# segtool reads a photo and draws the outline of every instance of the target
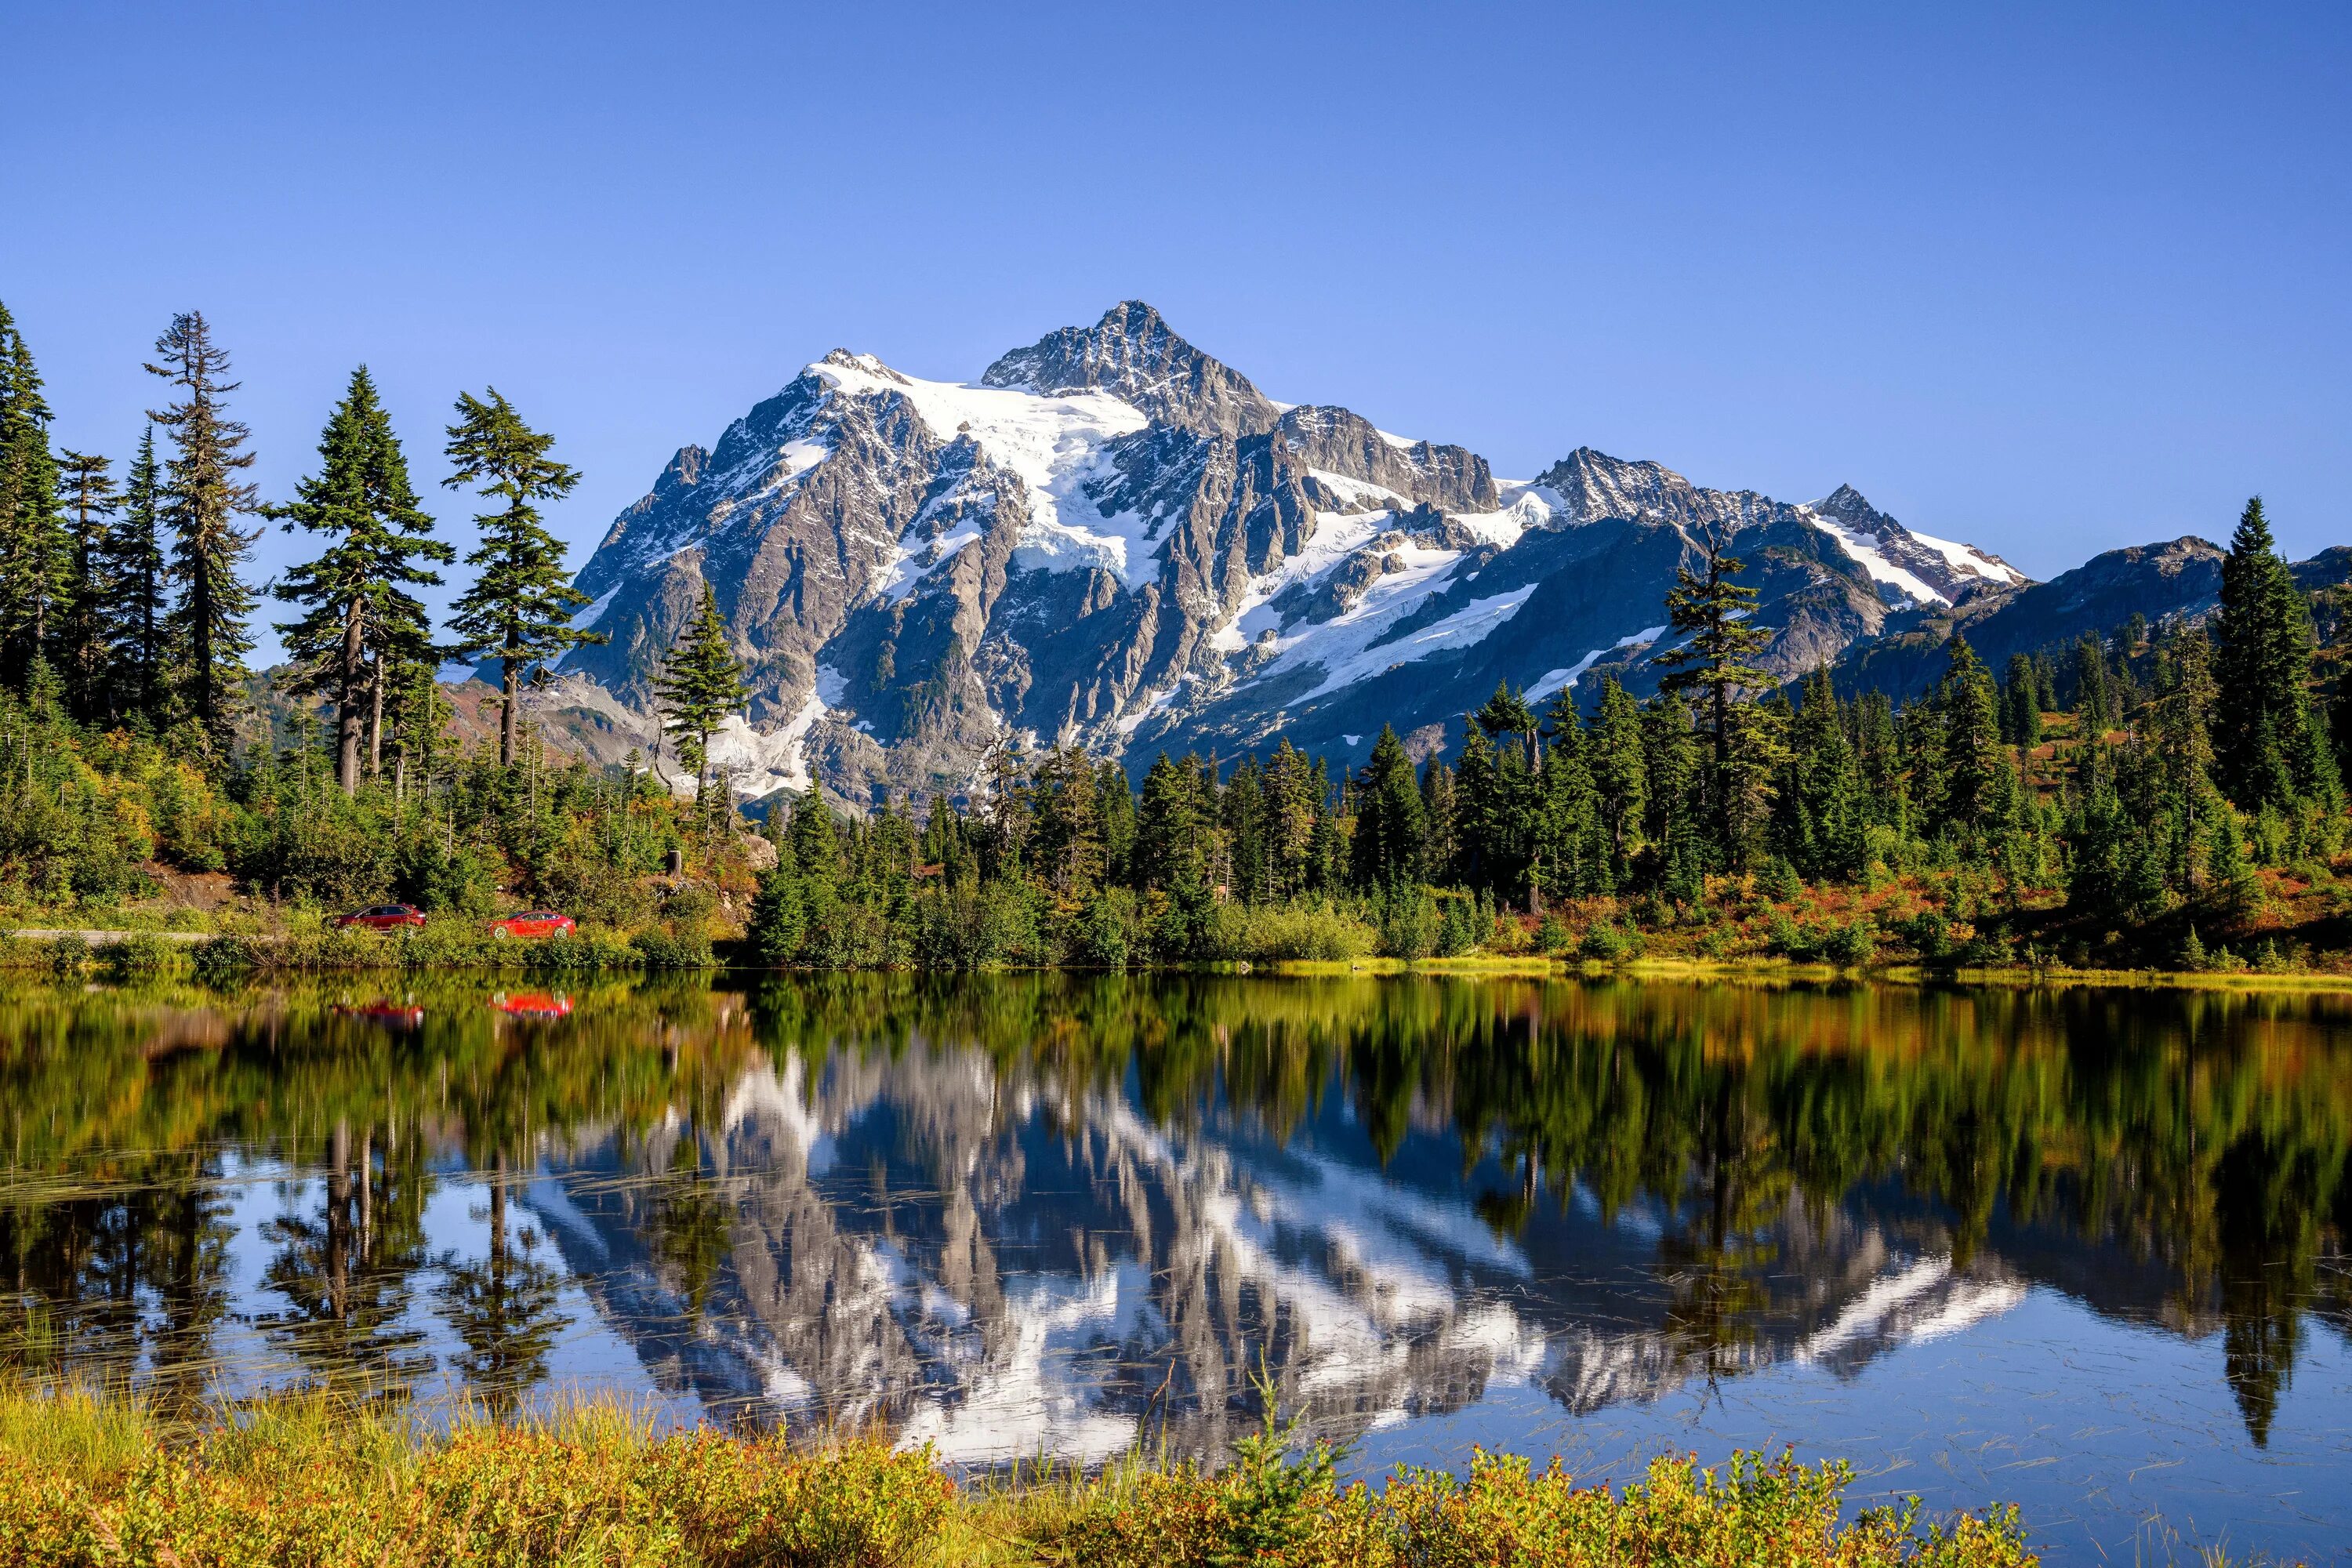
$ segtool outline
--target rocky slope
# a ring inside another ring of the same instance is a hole
[[[728,618],[753,693],[751,709],[714,750],[746,797],[821,777],[856,805],[885,794],[964,793],[992,741],[1076,742],[1142,764],[1161,749],[1235,755],[1283,737],[1339,762],[1360,762],[1384,721],[1433,747],[1502,680],[1541,700],[1612,673],[1639,692],[1655,689],[1665,591],[1712,530],[1746,560],[1772,640],[1762,662],[1785,678],[1830,663],[1865,672],[1860,650],[1953,624],[2041,628],[2111,609],[2111,595],[2067,611],[1994,555],[1907,530],[1847,486],[1810,505],[1699,487],[1664,467],[1579,448],[1530,480],[1501,479],[1470,449],[1391,435],[1343,407],[1283,405],[1180,336],[1150,306],[1131,301],[1001,357],[973,384],[926,382],[846,350],[830,353],[704,447],[680,448],[646,497],[617,517],[577,582],[595,601],[580,617],[611,639],[567,657],[537,702],[545,719],[602,758],[652,742],[651,677],[708,582]],[[2156,566],[2116,591],[2155,618],[2210,595],[2200,577]]]

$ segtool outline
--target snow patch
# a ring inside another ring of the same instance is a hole
[[[1155,576],[1157,542],[1148,536],[1149,521],[1131,511],[1107,518],[1083,490],[1087,480],[1107,471],[1103,452],[1109,441],[1144,428],[1148,418],[1132,405],[1104,393],[1087,393],[1046,396],[1023,391],[922,380],[890,370],[868,355],[835,357],[809,366],[807,372],[845,394],[903,397],[937,437],[946,442],[968,434],[992,462],[1018,475],[1028,491],[1030,509],[1014,556],[1018,564],[1052,570],[1101,566],[1116,572],[1132,587]]]
[[[1856,531],[1820,513],[1805,510],[1808,521],[1835,540],[1849,557],[1861,564],[1874,582],[1893,586],[1917,604],[1950,602],[1913,573],[1892,563],[1882,553],[1877,535]]]
[[[1914,541],[1937,552],[1953,567],[1998,583],[2021,584],[2027,580],[2022,574],[2005,564],[1992,560],[1968,545],[1927,535],[1913,530],[1906,530]]]

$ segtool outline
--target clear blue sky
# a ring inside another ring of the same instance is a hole
[[[1390,429],[1469,444],[1519,478],[1581,444],[1664,462],[1701,482],[1809,500],[1849,480],[1906,523],[1981,543],[2045,577],[2101,549],[2195,531],[2218,539],[2259,489],[2292,554],[2352,539],[2352,6],[1788,7],[942,6],[69,5],[0,0],[9,101],[0,126],[0,290],[47,374],[62,443],[123,454],[157,386],[137,366],[173,310],[201,306],[236,354],[267,494],[287,496],[352,365],[373,367],[425,483],[455,392],[497,384],[588,474],[556,520],[576,562],[678,444],[704,440],[831,346],[854,346],[919,374],[969,379],[1001,351],[1137,296],[1280,399],[1345,403]],[[259,573],[289,558],[273,534]]]

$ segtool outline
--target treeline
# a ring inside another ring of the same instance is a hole
[[[2335,625],[2337,590],[2307,600],[2277,555],[2259,499],[2241,517],[2210,625],[2147,625],[2012,658],[1998,678],[1956,634],[1938,689],[1898,709],[1882,693],[1841,694],[1824,671],[1783,689],[1752,663],[1770,634],[1748,620],[1756,597],[1721,539],[1707,535],[1666,601],[1673,638],[1660,693],[1644,703],[1607,677],[1586,705],[1571,687],[1538,710],[1507,686],[1464,721],[1456,747],[1417,763],[1387,727],[1360,771],[1338,773],[1282,741],[1264,761],[1158,757],[1135,790],[1122,766],[1064,746],[1031,762],[1000,752],[969,813],[935,799],[922,822],[895,808],[851,821],[812,795],[771,821],[782,860],[764,889],[753,935],[772,962],[836,965],[1151,961],[1546,951],[1617,958],[1655,934],[1717,958],[1758,951],[1863,963],[1891,943],[1927,960],[2207,962],[2197,931],[2243,931],[2263,912],[2266,867],[2330,884],[2346,830],[2339,744],[2324,700],[2316,625]],[[1822,888],[1886,895],[1805,931],[1790,913]],[[2164,925],[2164,952],[2130,938]]]

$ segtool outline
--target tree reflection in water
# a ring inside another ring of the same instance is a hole
[[[1253,1416],[1247,1374],[1265,1355],[1283,1392],[1342,1429],[1469,1403],[1496,1376],[1529,1377],[1576,1411],[1801,1360],[1848,1373],[1908,1335],[1961,1328],[2048,1287],[2111,1316],[2209,1338],[2253,1442],[2266,1441],[2311,1324],[2345,1331],[2352,1094],[2340,998],[2226,994],[1481,981],[813,976],[717,990],[691,983],[602,984],[527,1015],[449,985],[386,1008],[337,985],[284,987],[230,1000],[190,989],[109,993],[23,986],[0,998],[0,1355],[38,1374],[135,1373],[194,1400],[217,1380],[221,1322],[249,1315],[301,1380],[385,1397],[455,1384],[509,1411],[545,1379],[567,1279],[656,1382],[721,1405],[893,1422],[972,1452],[1109,1452],[1148,1426],[1207,1451]],[[257,1228],[259,1295],[235,1300],[227,1170],[287,1172],[299,1199]],[[435,1232],[434,1196],[453,1170],[483,1184],[474,1240]]]

